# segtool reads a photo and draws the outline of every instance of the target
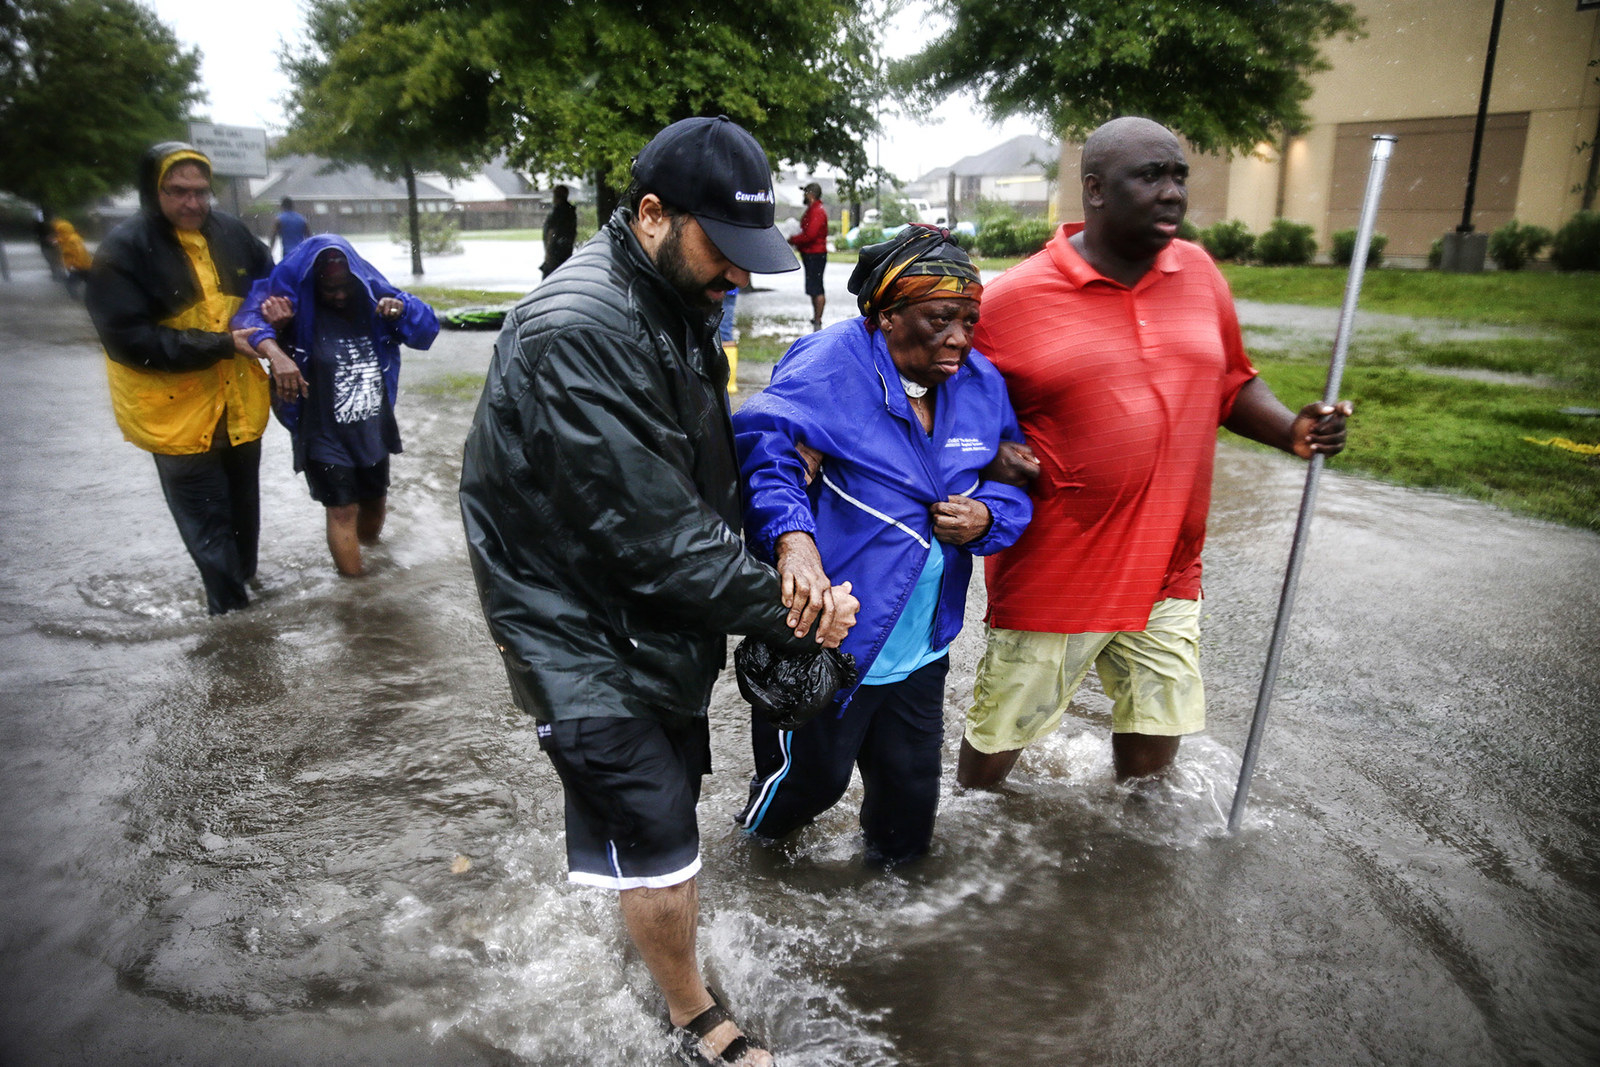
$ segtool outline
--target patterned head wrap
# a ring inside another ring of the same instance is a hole
[[[889,241],[862,249],[857,264],[848,284],[849,291],[857,296],[858,307],[867,318],[919,301],[948,298],[981,300],[982,286],[979,274],[968,256],[952,239],[948,230],[921,225],[907,227]]]

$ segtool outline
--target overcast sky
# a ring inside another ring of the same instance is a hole
[[[203,108],[217,124],[268,128],[272,132],[280,132],[285,122],[282,100],[288,90],[287,80],[277,67],[284,41],[297,40],[305,27],[300,0],[256,0],[229,9],[228,17],[221,16],[216,0],[143,0],[185,45],[198,47],[203,54],[202,83],[210,99]],[[1041,132],[1029,121],[1011,120],[996,128],[978,117],[972,100],[953,97],[934,112],[935,124],[920,127],[905,120],[887,120],[888,135],[868,155],[903,179],[912,180],[937,167],[946,166],[967,155],[982,152],[1018,134]],[[889,50],[896,55],[914,50],[917,30],[925,23],[926,13],[914,2],[896,23],[904,29],[891,35],[908,46]],[[244,24],[233,12],[244,12]]]

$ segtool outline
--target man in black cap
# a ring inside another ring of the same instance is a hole
[[[711,759],[706,711],[730,633],[755,634],[786,649],[836,647],[854,620],[857,604],[847,585],[798,593],[741,543],[738,473],[726,393],[728,367],[715,331],[723,295],[759,273],[795,270],[795,257],[774,224],[771,171],[765,152],[748,132],[722,117],[681,120],[660,132],[634,160],[631,188],[601,232],[507,314],[465,450],[460,498],[474,573],[491,633],[504,658],[514,701],[537,721],[537,734],[565,787],[569,880],[618,890],[623,922],[666,999],[682,1058],[689,1063],[771,1064],[771,1056],[745,1035],[704,984],[696,953],[699,840],[694,808]]]

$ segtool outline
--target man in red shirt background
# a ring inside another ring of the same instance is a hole
[[[1063,226],[1044,250],[989,285],[974,343],[1002,372],[1031,452],[1014,460],[1033,484],[1034,519],[1017,543],[987,561],[988,639],[959,756],[958,783],[992,789],[1004,781],[1026,744],[1054,730],[1091,665],[1113,703],[1113,762],[1119,781],[1156,775],[1171,767],[1182,735],[1204,729],[1204,699],[1198,659],[1200,576],[1217,426],[1306,458],[1342,450],[1350,404],[1312,403],[1293,413],[1276,398],[1246,357],[1230,290],[1204,249],[1174,238],[1186,211],[1188,167],[1178,138],[1153,120],[1127,117],[1100,126],[1085,142],[1082,158],[1084,224]]]
[[[825,299],[823,273],[827,260],[828,217],[821,201],[822,192],[819,184],[814,182],[803,187],[803,196],[806,206],[798,233],[788,238],[800,254],[804,271],[805,293],[811,297],[813,309],[813,332],[821,329]]]

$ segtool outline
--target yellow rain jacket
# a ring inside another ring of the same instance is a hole
[[[169,168],[184,161],[209,163],[186,145],[166,144],[154,147],[141,164],[141,213],[114,228],[95,254],[85,301],[104,345],[113,410],[125,438],[145,450],[169,455],[207,452],[225,411],[228,439],[236,445],[261,438],[270,414],[270,380],[256,359],[235,354],[229,322],[254,280],[265,276],[273,265],[267,249],[238,219],[211,210],[198,232],[177,230],[161,213],[156,190]]]
[[[87,271],[92,264],[92,260],[81,237],[71,223],[63,219],[55,219],[52,224],[58,249],[61,257],[62,265],[69,270]]]

